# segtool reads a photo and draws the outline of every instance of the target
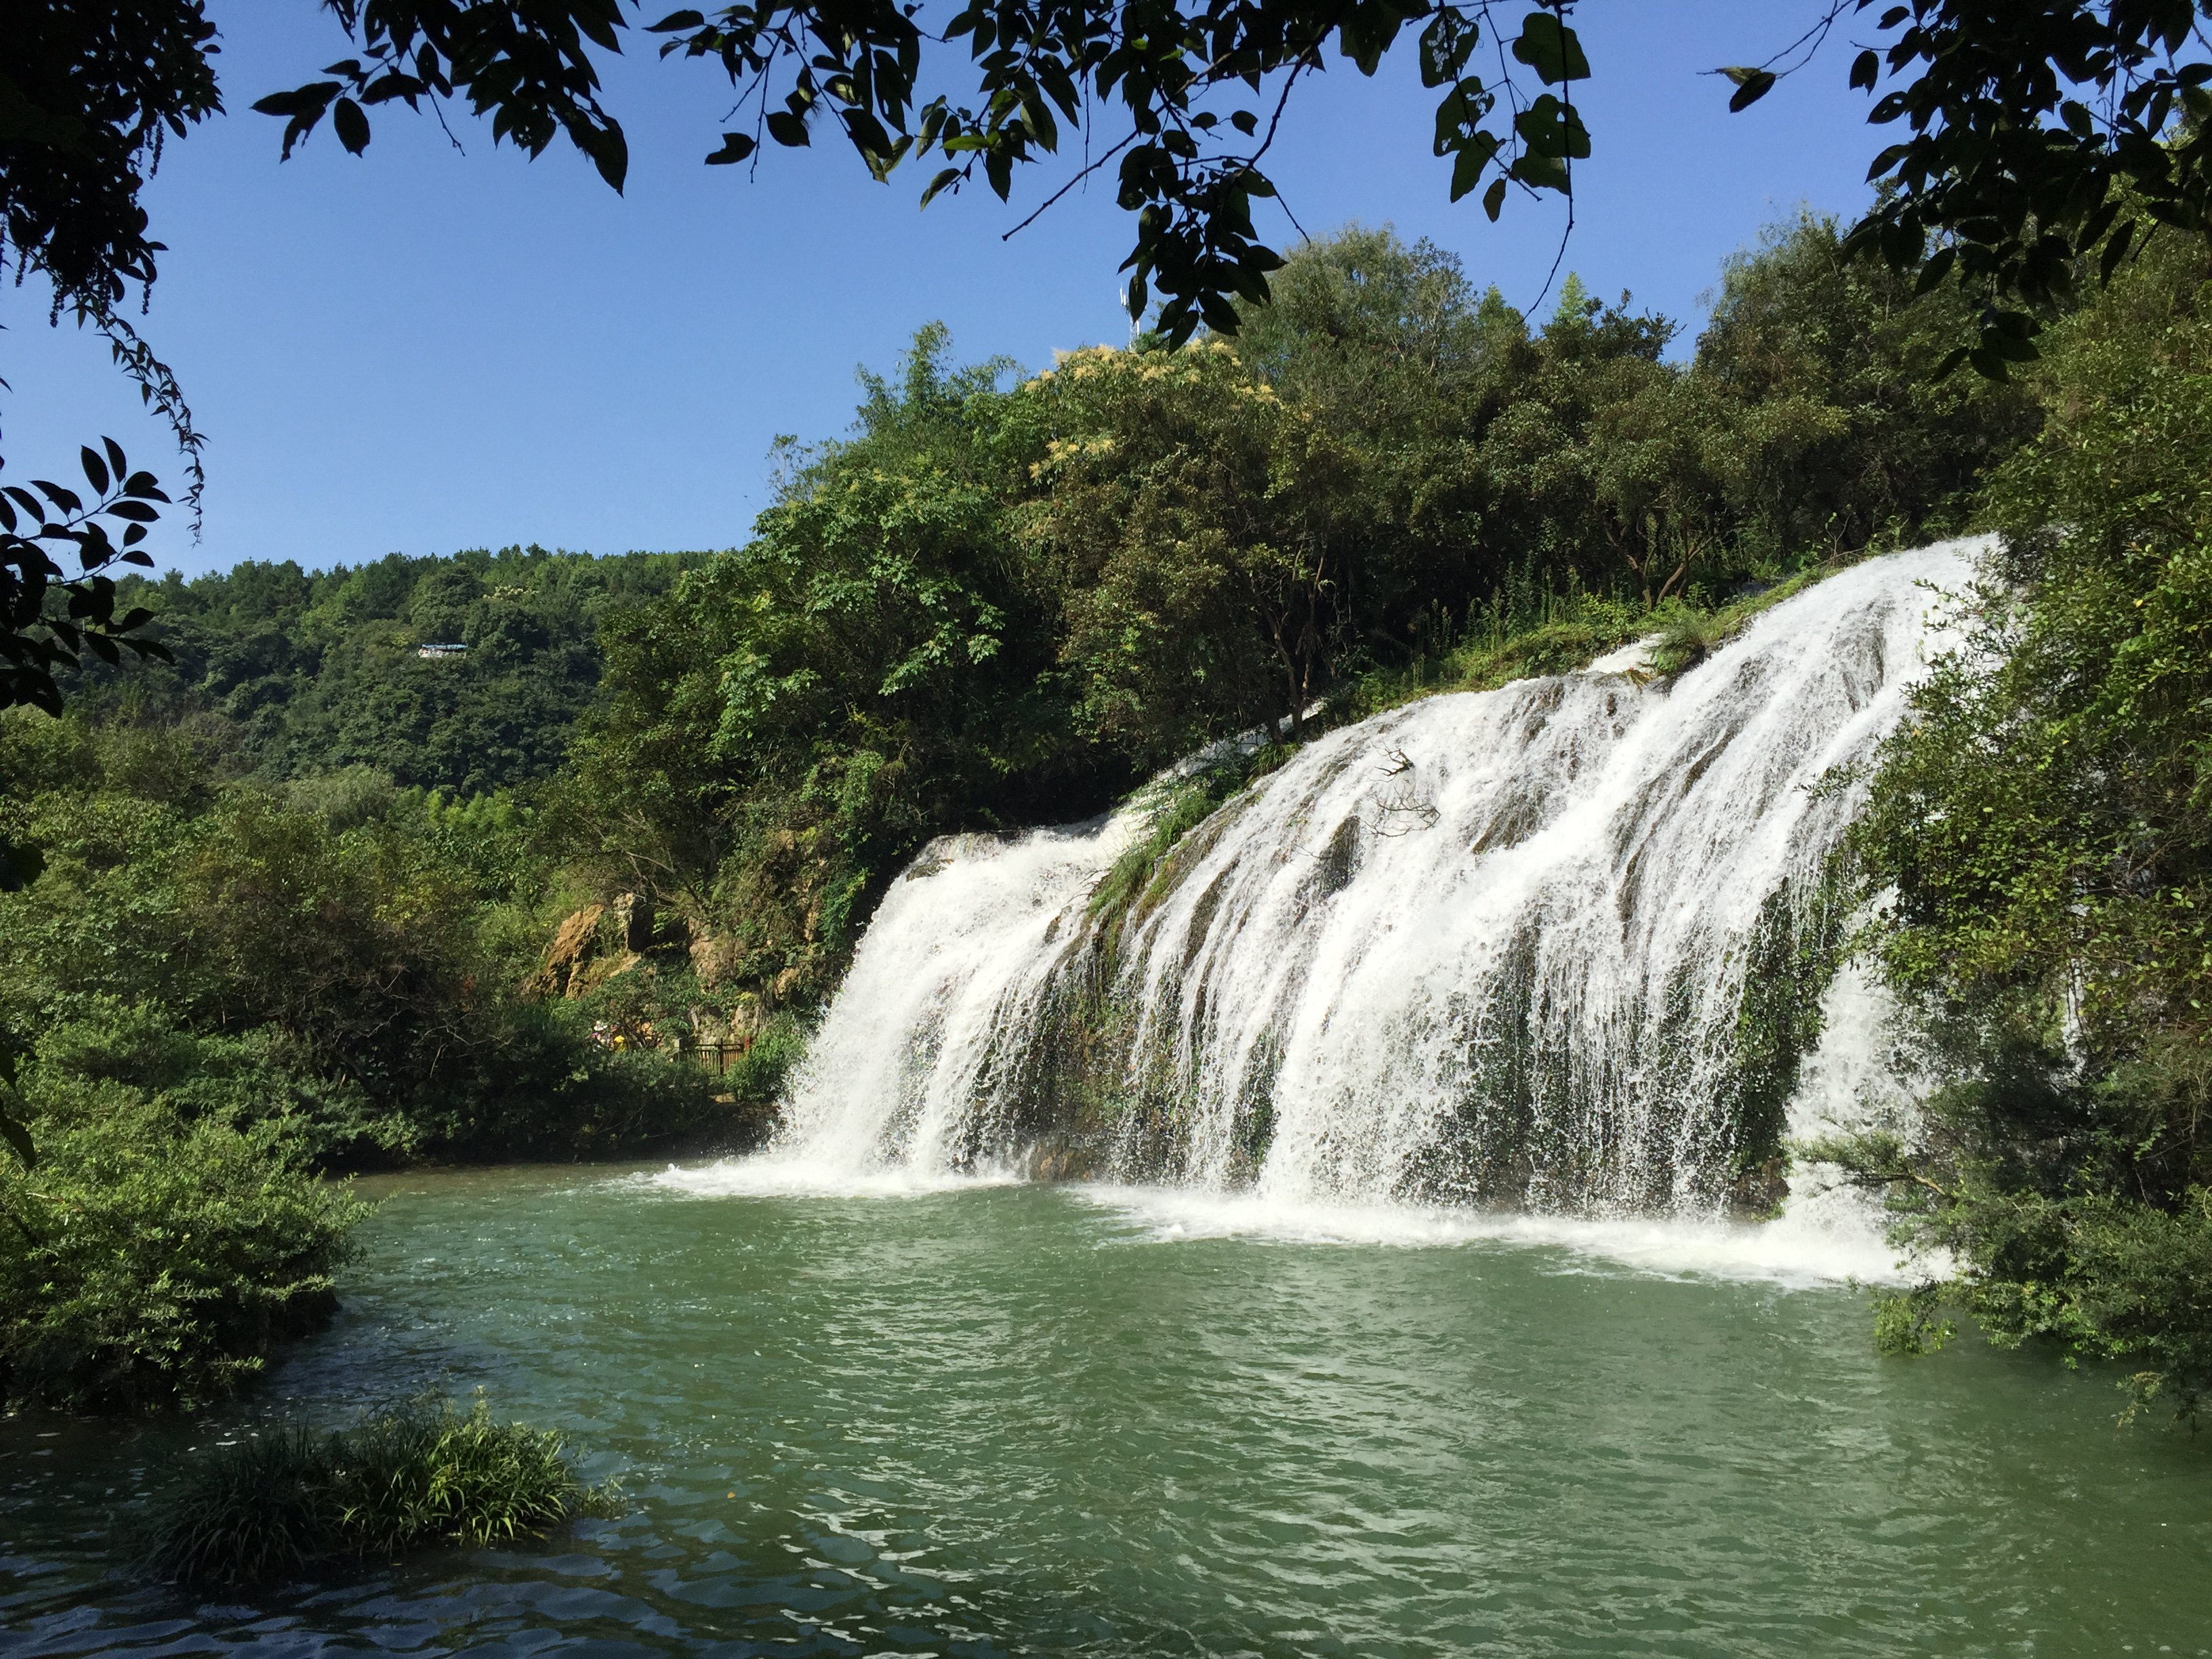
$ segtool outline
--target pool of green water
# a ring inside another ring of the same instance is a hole
[[[0,1423],[0,1654],[1406,1655],[2204,1654],[2212,1637],[2212,1447],[2178,1432],[2113,1428],[2111,1382],[1966,1341],[1932,1360],[1881,1360],[1869,1350],[1866,1292],[1843,1283],[1771,1277],[1581,1235],[1231,1225],[1168,1200],[1011,1185],[884,1196],[697,1195],[629,1173],[565,1169],[411,1176],[386,1182],[341,1316],[238,1408],[189,1424],[128,1431],[22,1416]],[[434,1385],[574,1435],[596,1474],[622,1474],[635,1508],[542,1547],[427,1559],[229,1605],[137,1585],[108,1543],[107,1522],[187,1449],[287,1408],[341,1422],[367,1402]]]

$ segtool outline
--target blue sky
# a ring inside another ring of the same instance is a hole
[[[249,559],[295,558],[309,567],[519,542],[599,552],[735,545],[764,503],[775,435],[834,436],[850,422],[855,365],[887,367],[921,323],[944,319],[963,359],[1000,354],[1042,368],[1055,350],[1127,337],[1116,294],[1131,228],[1105,185],[1071,196],[1010,242],[1000,238],[1073,168],[1032,169],[1008,208],[980,190],[916,210],[919,172],[878,186],[839,145],[767,155],[758,172],[702,167],[731,100],[716,71],[640,54],[610,67],[608,99],[630,136],[629,189],[617,198],[565,147],[532,164],[456,115],[460,155],[429,118],[386,113],[365,158],[344,155],[325,130],[280,167],[278,124],[248,106],[346,54],[334,25],[305,0],[216,0],[227,115],[173,147],[148,196],[155,234],[170,247],[143,330],[176,368],[210,440],[204,538],[165,525],[153,544],[161,562],[194,573]],[[1698,71],[1770,57],[1810,20],[1809,0],[1584,0],[1577,17],[1595,72],[1581,96],[1596,153],[1577,168],[1577,223],[1566,264],[1608,299],[1621,290],[1696,327],[1725,256],[1801,205],[1849,215],[1867,201],[1864,170],[1880,141],[1845,80],[1852,47],[1844,38],[1745,115],[1725,113],[1726,83]],[[1520,306],[1534,303],[1559,246],[1559,210],[1518,201],[1492,226],[1473,199],[1449,204],[1447,167],[1429,154],[1432,104],[1404,49],[1370,82],[1342,63],[1301,87],[1269,166],[1301,223],[1316,234],[1354,219],[1436,240]],[[94,338],[46,327],[42,292],[0,289],[0,362],[9,477],[68,475],[78,442],[110,433],[166,478],[176,456]]]

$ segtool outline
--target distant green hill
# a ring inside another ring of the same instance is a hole
[[[548,551],[536,546],[413,558],[395,555],[356,568],[309,573],[295,562],[243,563],[223,574],[136,581],[126,602],[151,608],[175,664],[88,670],[76,690],[88,712],[126,702],[175,717],[214,715],[234,726],[240,751],[256,773],[270,778],[302,777],[358,765],[377,769],[401,784],[475,793],[548,776],[558,768],[576,722],[599,691],[598,623],[611,609],[656,598],[703,554],[635,554],[604,557]],[[464,649],[425,654],[431,645],[458,645]]]

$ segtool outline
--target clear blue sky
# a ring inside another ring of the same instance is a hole
[[[248,106],[344,54],[336,27],[307,0],[216,0],[228,114],[173,146],[147,198],[167,253],[143,331],[176,368],[210,440],[204,540],[165,525],[153,544],[161,562],[194,573],[247,559],[296,558],[308,567],[520,542],[596,552],[733,546],[765,502],[774,435],[835,436],[851,421],[855,365],[887,367],[921,323],[945,320],[963,359],[1000,354],[1042,368],[1054,349],[1127,339],[1115,274],[1132,229],[1104,185],[1070,197],[1010,243],[1000,236],[1073,169],[1033,168],[1008,208],[980,190],[916,210],[919,173],[877,186],[841,143],[767,155],[758,173],[703,167],[731,99],[717,71],[640,54],[611,67],[608,99],[630,135],[629,190],[618,198],[564,146],[532,164],[457,115],[458,154],[430,118],[384,112],[365,158],[344,155],[326,130],[280,167],[279,124]],[[1725,256],[1801,205],[1849,215],[1868,200],[1863,175],[1881,140],[1844,83],[1852,47],[1844,38],[1745,115],[1725,114],[1726,83],[1698,71],[1768,58],[1807,25],[1813,0],[1587,0],[1577,15],[1595,76],[1580,93],[1596,153],[1577,168],[1578,222],[1566,264],[1608,299],[1623,290],[1695,328]],[[1298,220],[1316,234],[1356,219],[1437,241],[1524,307],[1535,301],[1559,245],[1559,211],[1516,200],[1493,227],[1472,199],[1449,204],[1447,165],[1430,156],[1432,102],[1404,48],[1370,82],[1343,64],[1301,87],[1270,165]],[[178,459],[95,338],[49,327],[36,286],[0,289],[7,477],[72,476],[77,442],[108,433],[167,478]]]

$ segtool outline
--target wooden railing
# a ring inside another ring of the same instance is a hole
[[[718,1077],[726,1075],[728,1063],[732,1058],[742,1059],[750,1050],[752,1040],[749,1037],[725,1042],[692,1042],[686,1045],[685,1051],[698,1059],[701,1064],[713,1066]]]

